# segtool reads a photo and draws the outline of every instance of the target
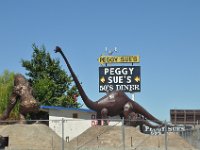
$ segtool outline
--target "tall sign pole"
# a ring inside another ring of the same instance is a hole
[[[135,101],[135,93],[133,91],[132,96],[132,100]]]

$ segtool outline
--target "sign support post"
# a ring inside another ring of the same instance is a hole
[[[132,93],[132,100],[135,101],[135,93]]]

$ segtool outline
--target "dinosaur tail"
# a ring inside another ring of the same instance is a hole
[[[149,112],[136,102],[132,101],[134,107],[134,111],[137,113],[139,113],[146,117],[146,119],[147,119],[158,124],[163,125],[163,122],[159,120],[149,113]]]

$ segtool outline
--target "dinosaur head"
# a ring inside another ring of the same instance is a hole
[[[62,51],[60,47],[58,46],[56,46],[55,51],[54,49],[55,53],[61,52]]]

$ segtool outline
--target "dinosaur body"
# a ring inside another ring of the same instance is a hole
[[[16,104],[18,100],[19,102],[19,111],[20,119],[21,121],[25,120],[25,115],[30,112],[38,112],[39,110],[39,105],[37,101],[35,99],[32,94],[32,89],[28,82],[23,75],[19,74],[16,74],[14,78],[14,87],[12,92],[6,109],[0,119],[0,120],[4,120],[8,118],[10,113]]]
[[[70,64],[62,51],[60,47],[56,46],[55,52],[59,52],[62,56],[68,68],[75,83],[77,87],[81,97],[87,107],[97,112],[97,119],[106,118],[109,116],[115,116],[120,115],[120,116],[125,118],[125,120],[132,119],[132,121],[135,121],[135,123],[132,122],[132,125],[135,126],[142,124],[146,124],[148,126],[156,128],[157,126],[152,125],[147,121],[149,120],[158,124],[159,125],[160,125],[164,124],[152,115],[140,105],[137,103],[131,100],[124,92],[120,91],[114,91],[109,93],[97,101],[95,102],[89,99],[82,87],[79,81]],[[139,117],[142,116],[144,117]]]

